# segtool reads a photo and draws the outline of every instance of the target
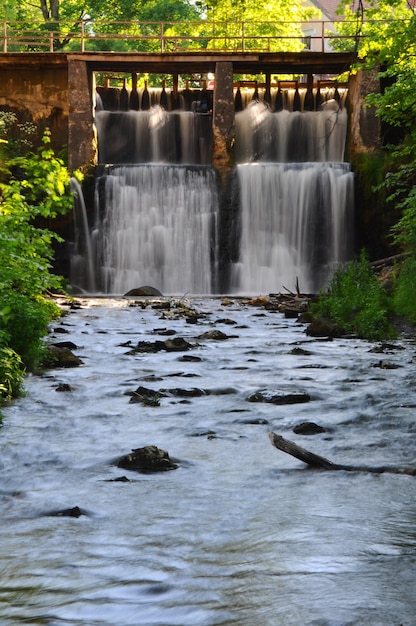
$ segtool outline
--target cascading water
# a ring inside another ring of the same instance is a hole
[[[122,293],[145,284],[155,286],[163,293],[210,293],[214,290],[217,229],[217,183],[214,169],[207,167],[145,164],[140,166],[134,165],[108,167],[105,174],[98,182],[97,229],[100,233],[98,247],[101,290],[106,293]]]
[[[334,267],[350,258],[352,246],[353,175],[348,164],[343,162],[347,128],[347,113],[340,96],[321,100],[316,92],[316,111],[295,110],[295,92],[286,90],[280,99],[289,110],[278,110],[279,91],[273,94],[271,106],[266,103],[260,91],[260,99],[246,102],[244,109],[236,114],[235,158],[237,165],[231,184],[232,198],[220,215],[220,202],[217,177],[211,166],[212,138],[209,91],[200,102],[189,90],[167,104],[169,112],[161,106],[163,91],[136,94],[142,110],[119,110],[120,94],[103,90],[97,101],[96,115],[100,165],[96,188],[96,210],[90,245],[94,259],[92,272],[89,249],[85,255],[88,276],[75,282],[89,291],[117,294],[145,285],[151,285],[166,294],[257,293],[278,291],[285,287],[293,289],[297,282],[303,292],[316,292],[325,285]],[[183,110],[173,109],[173,102],[182,103]],[[306,94],[300,90],[299,103],[306,101]],[[75,265],[79,269],[82,264],[78,254]]]
[[[298,279],[302,291],[315,292],[324,286],[334,266],[348,259],[351,252],[353,177],[349,164],[343,162],[347,123],[347,112],[334,101],[328,101],[321,112],[286,112],[272,113],[264,103],[254,102],[236,116],[236,128],[237,190],[240,209],[236,224],[239,241],[238,259],[231,266],[231,291],[249,293],[277,291],[285,286],[293,288]]]
[[[96,113],[100,162],[117,164],[105,167],[104,174],[97,180],[95,233],[97,268],[99,289],[105,293],[122,293],[146,284],[158,288],[162,293],[179,294],[188,293],[209,294],[216,290],[216,276],[218,203],[217,176],[209,165],[211,152],[211,117],[187,111],[167,112],[158,104],[145,111],[114,112],[103,110]]]
[[[74,230],[75,234],[74,249],[70,259],[71,269],[71,281],[74,286],[84,285],[89,292],[96,292],[94,258],[93,260],[92,243],[88,221],[88,217],[85,202],[81,185],[75,177],[71,177],[70,187],[74,200]]]

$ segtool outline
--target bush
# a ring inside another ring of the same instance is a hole
[[[42,360],[44,351],[43,339],[47,332],[49,322],[60,315],[60,309],[53,303],[40,296],[34,298],[12,291],[0,294],[0,309],[3,313],[0,319],[0,331],[11,349],[20,356],[21,361],[27,369],[34,370]]]
[[[395,313],[404,318],[411,324],[416,325],[416,258],[409,258],[404,262],[397,275],[394,287],[393,296],[393,304]]]
[[[373,273],[366,254],[362,252],[359,259],[337,269],[330,282],[327,292],[319,294],[318,301],[311,305],[311,313],[315,316],[327,318],[334,323],[342,334],[348,334],[353,333],[364,339],[376,340],[393,337],[395,333],[389,321],[390,307],[387,295],[381,287],[377,278]]]
[[[8,400],[21,394],[24,372],[20,356],[13,350],[10,347],[4,346],[0,348],[0,398]]]
[[[49,322],[60,314],[59,308],[44,296],[50,290],[61,289],[61,279],[51,273],[54,239],[59,239],[53,232],[35,226],[37,218],[53,218],[70,210],[72,206],[72,199],[69,188],[70,176],[63,162],[55,156],[50,147],[50,131],[45,132],[41,148],[35,152],[28,152],[24,144],[13,144],[11,140],[13,118],[4,114],[0,118],[0,399],[16,396],[21,390],[24,370],[36,368],[44,357],[44,339]]]

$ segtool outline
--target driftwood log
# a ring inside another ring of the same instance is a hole
[[[277,434],[270,432],[269,437],[273,446],[282,451],[302,461],[311,467],[326,470],[338,470],[360,472],[385,473],[403,474],[416,476],[416,468],[402,468],[385,466],[377,467],[353,466],[334,463],[323,457],[315,454],[305,449]]]

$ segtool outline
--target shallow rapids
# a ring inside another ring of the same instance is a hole
[[[271,446],[268,435],[271,430],[330,460],[351,465],[415,467],[416,344],[400,338],[382,353],[371,351],[380,345],[354,339],[312,340],[297,321],[239,299],[196,298],[186,302],[200,313],[198,324],[187,323],[184,317],[152,306],[151,301],[131,307],[126,300],[82,300],[82,309],[72,310],[53,326],[50,341],[72,341],[84,365],[26,378],[27,395],[4,408],[0,437],[0,562],[2,577],[0,592],[0,623],[4,626],[30,624],[99,626],[414,626],[416,611],[416,477],[403,475],[316,471]],[[115,459],[145,445],[157,445],[180,463],[175,471],[144,474],[117,469]],[[171,330],[194,346],[189,352],[126,353],[140,341],[164,340]],[[310,395],[310,402],[291,404],[248,402],[246,398],[259,391]],[[160,392],[160,407],[131,403],[129,394],[141,385]],[[317,422],[326,432],[311,436],[295,435],[292,428],[305,421]],[[225,341],[196,338],[214,328],[229,336]],[[85,514],[77,518],[57,516],[55,512],[78,506]],[[200,357],[201,361],[182,361],[183,354]],[[185,391],[196,388],[206,392],[195,397]],[[310,354],[292,353],[297,346]],[[56,391],[69,384],[72,391]]]

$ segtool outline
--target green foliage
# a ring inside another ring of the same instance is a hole
[[[0,165],[0,398],[14,396],[20,391],[24,369],[35,369],[42,359],[44,350],[43,341],[49,322],[60,313],[58,307],[44,296],[50,289],[62,289],[60,278],[51,273],[53,254],[53,241],[58,238],[53,232],[36,226],[36,219],[50,219],[72,208],[72,200],[69,188],[70,176],[62,161],[56,158],[51,149],[49,132],[45,133],[42,147],[36,152],[28,152],[23,156],[13,151],[9,139],[13,120],[3,114],[0,118],[0,136],[3,140],[3,150]]]
[[[241,49],[237,44],[242,38],[242,22],[245,22],[246,50],[254,46],[267,50],[302,50],[304,46],[301,23],[313,16],[319,20],[320,12],[298,0],[270,0],[265,3],[259,3],[254,0],[237,1],[233,0],[108,0],[85,0],[81,3],[71,0],[36,0],[19,4],[16,0],[7,0],[6,8],[0,9],[0,20],[20,20],[19,27],[22,33],[37,35],[44,32],[45,36],[35,44],[38,49],[49,49],[49,31],[53,32],[54,50],[79,50],[81,27],[79,21],[84,20],[84,27],[89,36],[87,50],[126,51],[134,50],[147,52],[160,51],[161,22],[163,26],[165,51],[172,50],[191,43],[193,47]],[[135,35],[146,36],[147,40],[135,39]],[[108,35],[105,40],[100,36],[104,34]],[[14,44],[10,42],[10,52]],[[275,37],[283,37],[280,41]]]
[[[0,399],[7,400],[17,396],[22,393],[22,387],[24,372],[20,356],[8,346],[0,346]]]
[[[327,293],[321,293],[317,302],[311,305],[311,313],[316,316],[330,319],[339,328],[340,332],[347,334],[354,333],[362,338],[376,340],[395,336],[389,320],[390,308],[388,298],[377,278],[373,273],[366,254],[362,252],[359,259],[337,269],[329,285]]]
[[[398,274],[395,282],[393,300],[394,310],[396,314],[404,318],[411,324],[416,325],[416,262],[415,258],[408,258],[403,264]]]
[[[33,297],[13,291],[6,291],[0,295],[0,309],[3,314],[0,318],[0,331],[10,347],[20,356],[22,362],[27,369],[32,370],[36,368],[42,360],[44,351],[43,338],[46,334],[49,322],[61,314],[57,306],[52,302],[40,296]]]
[[[260,3],[255,0],[246,0],[242,2],[236,2],[232,0],[210,0],[207,4],[208,19],[215,24],[215,38],[211,38],[208,48],[225,48],[236,49],[237,42],[241,40],[241,23],[244,22],[245,49],[249,50],[251,46],[266,51],[301,51],[304,47],[304,35],[301,28],[301,23],[319,15],[318,11],[301,3],[287,0],[276,0],[264,3]]]

